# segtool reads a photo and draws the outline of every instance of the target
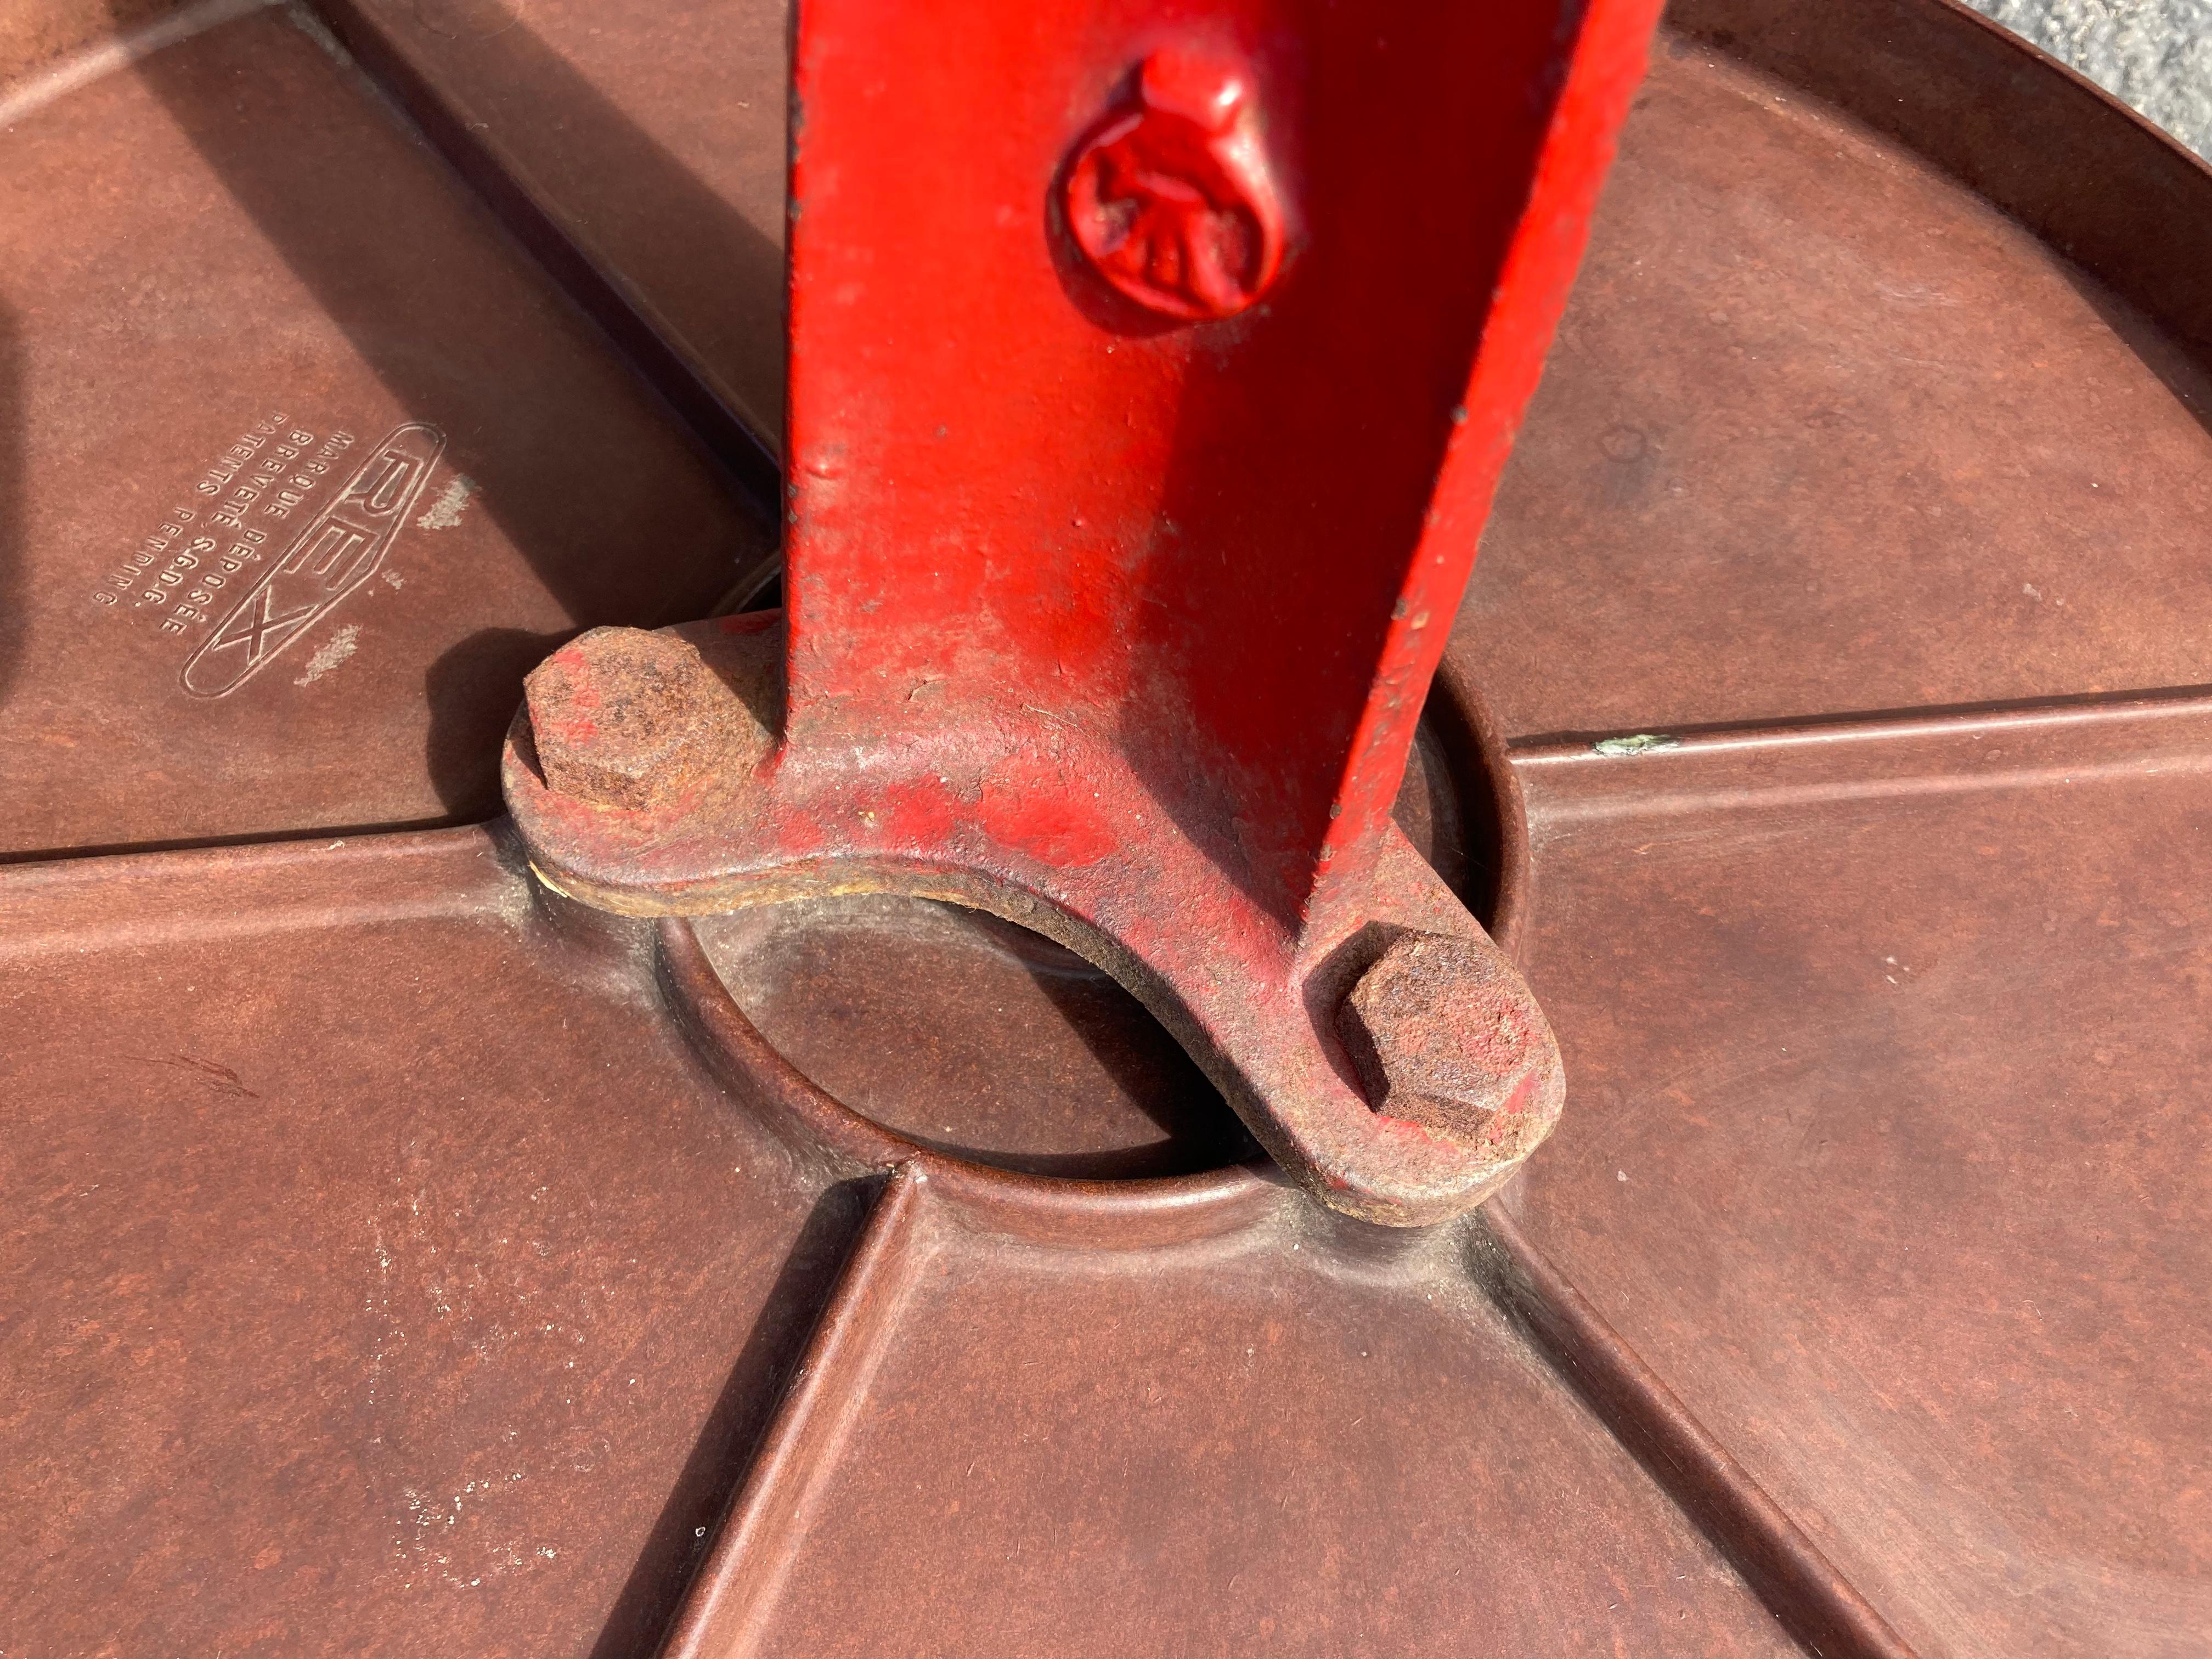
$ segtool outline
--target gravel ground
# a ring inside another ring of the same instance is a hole
[[[2212,0],[1969,0],[1979,10],[2023,36],[2127,102],[2208,159],[2212,159]]]

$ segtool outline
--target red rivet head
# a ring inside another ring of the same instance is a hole
[[[1063,204],[1070,233],[1093,270],[1121,295],[1159,315],[1187,322],[1232,317],[1260,300],[1280,272],[1286,238],[1281,198],[1260,139],[1252,76],[1232,58],[1169,49],[1148,57],[1138,72],[1136,107],[1110,114],[1082,142],[1066,172]]]

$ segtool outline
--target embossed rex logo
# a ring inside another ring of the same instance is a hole
[[[338,495],[318,514],[244,595],[185,663],[181,672],[182,688],[191,696],[210,699],[232,693],[350,594],[380,566],[442,453],[446,438],[439,428],[421,422],[401,424],[378,444]]]

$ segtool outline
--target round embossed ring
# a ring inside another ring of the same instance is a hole
[[[1063,204],[1070,233],[1093,270],[1120,295],[1158,314],[1186,322],[1227,318],[1256,303],[1280,272],[1286,241],[1283,202],[1260,138],[1250,72],[1232,59],[1172,48],[1147,57],[1136,76],[1137,104],[1105,118],[1079,145],[1065,173]]]

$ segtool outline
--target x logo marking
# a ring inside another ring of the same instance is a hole
[[[257,665],[276,646],[264,647],[264,638],[270,632],[310,616],[315,607],[311,605],[276,616],[271,616],[272,593],[270,587],[264,586],[242,615],[245,632],[233,634],[222,642],[228,645],[244,643],[248,650],[250,664]]]

